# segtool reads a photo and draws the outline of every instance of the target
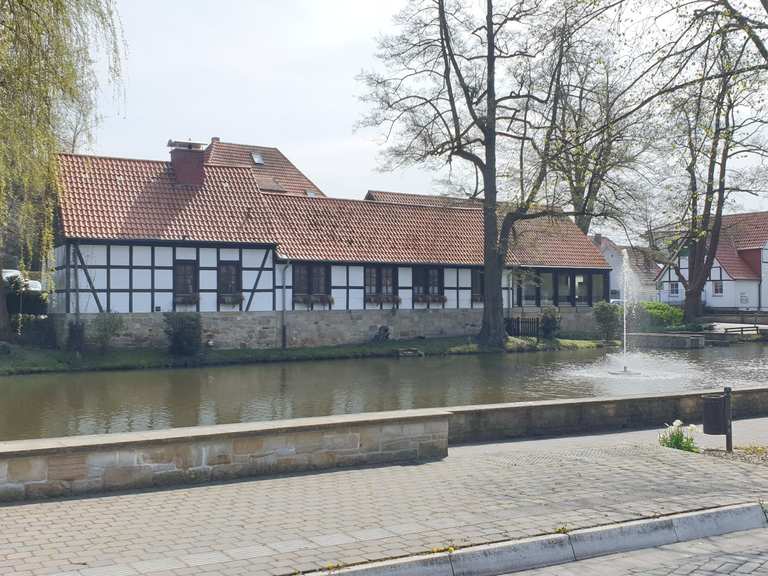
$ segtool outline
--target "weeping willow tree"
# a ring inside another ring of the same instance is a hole
[[[54,210],[56,202],[55,153],[64,147],[67,152],[88,134],[96,118],[93,104],[97,87],[97,63],[103,61],[111,82],[120,80],[123,49],[122,37],[113,0],[0,0],[0,255],[12,255],[22,267],[32,259],[42,260],[52,246]],[[10,338],[10,325],[6,302],[6,287],[0,278],[0,339]]]

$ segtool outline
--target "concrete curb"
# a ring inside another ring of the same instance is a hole
[[[766,512],[760,503],[727,506],[686,513],[577,530],[564,534],[547,535],[518,540],[469,547],[451,552],[441,552],[332,570],[332,575],[359,576],[491,576],[565,563],[592,557],[653,547],[735,532],[768,527]],[[329,570],[310,573],[316,575],[328,575]]]

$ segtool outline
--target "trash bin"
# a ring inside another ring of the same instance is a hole
[[[727,434],[728,430],[726,412],[726,393],[721,394],[702,395],[703,405],[703,433],[709,435],[723,435]]]

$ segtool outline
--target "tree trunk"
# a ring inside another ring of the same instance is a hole
[[[8,341],[12,338],[12,333],[9,314],[7,308],[6,285],[4,281],[0,276],[0,341]]]
[[[702,302],[701,289],[698,290],[686,291],[684,306],[684,321],[687,323],[694,323],[701,314],[702,312]]]
[[[496,209],[495,168],[486,166],[486,176],[484,184],[486,192],[484,202],[484,272],[485,276],[484,293],[484,303],[482,327],[479,337],[480,342],[484,347],[503,349],[506,339],[506,332],[504,324],[504,314],[502,284],[502,272],[504,264],[500,256],[499,233],[498,228],[499,224]]]

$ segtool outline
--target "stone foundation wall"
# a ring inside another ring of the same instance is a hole
[[[290,311],[285,313],[287,347],[306,347],[369,343],[382,327],[388,327],[390,339],[403,339],[463,336],[474,336],[480,332],[483,309],[467,309],[328,311]],[[282,345],[282,315],[278,312],[203,312],[201,316],[203,340],[218,348],[276,348]],[[114,340],[114,345],[120,347],[167,347],[162,313],[123,314],[124,327]],[[562,308],[561,313],[561,329],[564,334],[588,336],[596,332],[591,308]],[[63,346],[66,338],[67,322],[74,319],[74,315],[55,315],[58,341]],[[80,317],[86,325],[86,339],[95,344],[95,335],[92,326],[96,314],[84,314]],[[537,317],[541,312],[534,308],[517,308],[507,312],[512,316]]]
[[[292,473],[346,466],[426,461],[446,457],[449,444],[614,431],[625,429],[660,428],[678,418],[689,424],[702,422],[702,396],[714,390],[686,393],[530,402],[388,412],[162,430],[130,433],[0,442],[0,501],[60,496],[112,490],[207,482],[280,473]],[[735,419],[768,416],[768,387],[734,389],[732,405]]]
[[[114,490],[194,483],[349,466],[438,459],[447,456],[448,413],[436,410],[420,410],[269,422],[237,424],[117,434],[6,442],[0,443],[0,500],[29,499]]]
[[[603,432],[627,429],[660,428],[678,419],[688,423],[701,423],[703,409],[702,394],[719,392],[714,390],[696,392],[586,399],[512,403],[506,404],[453,407],[444,409],[450,412],[449,443],[466,443],[541,436],[554,436]],[[768,387],[733,389],[732,402],[733,417],[737,419],[768,416]]]

